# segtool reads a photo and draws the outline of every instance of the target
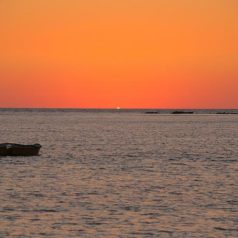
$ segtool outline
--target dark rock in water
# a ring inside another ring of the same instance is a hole
[[[192,114],[195,112],[191,111],[173,111],[172,114]]]
[[[4,144],[0,144],[0,156],[34,156],[39,155],[39,153],[41,146],[40,144],[26,145],[10,143],[2,143]]]

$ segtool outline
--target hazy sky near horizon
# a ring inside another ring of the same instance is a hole
[[[238,108],[238,0],[230,0],[114,0],[0,0],[0,107],[108,107],[113,108],[117,106],[131,108],[153,107],[162,108]]]

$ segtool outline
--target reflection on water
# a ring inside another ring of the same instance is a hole
[[[118,113],[48,112],[4,112],[0,113],[0,142],[33,143],[40,142],[43,146],[40,157],[0,157],[0,237],[166,237],[238,237],[238,115],[147,115],[139,113]]]

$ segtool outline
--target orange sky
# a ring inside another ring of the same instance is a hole
[[[0,0],[0,107],[47,107],[114,108],[118,106],[125,108],[238,108],[238,0],[201,0],[197,1],[183,0],[80,0]]]

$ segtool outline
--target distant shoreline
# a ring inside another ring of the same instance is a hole
[[[116,108],[118,107],[112,108],[89,108],[71,107],[0,107],[0,110],[6,110],[4,109],[15,110],[32,110],[30,109],[39,110],[171,110],[191,111],[204,110],[219,110],[217,111],[224,110],[224,111],[231,110],[238,110],[238,108],[122,108]]]
[[[95,112],[102,113],[140,113],[149,115],[150,114],[156,114],[187,115],[206,114],[227,115],[234,115],[238,114],[238,109],[176,109],[155,109],[151,108],[145,109],[147,108],[139,109],[119,109],[115,108],[105,109],[99,108],[101,109],[93,108],[0,108],[0,112],[80,112],[97,113]]]

